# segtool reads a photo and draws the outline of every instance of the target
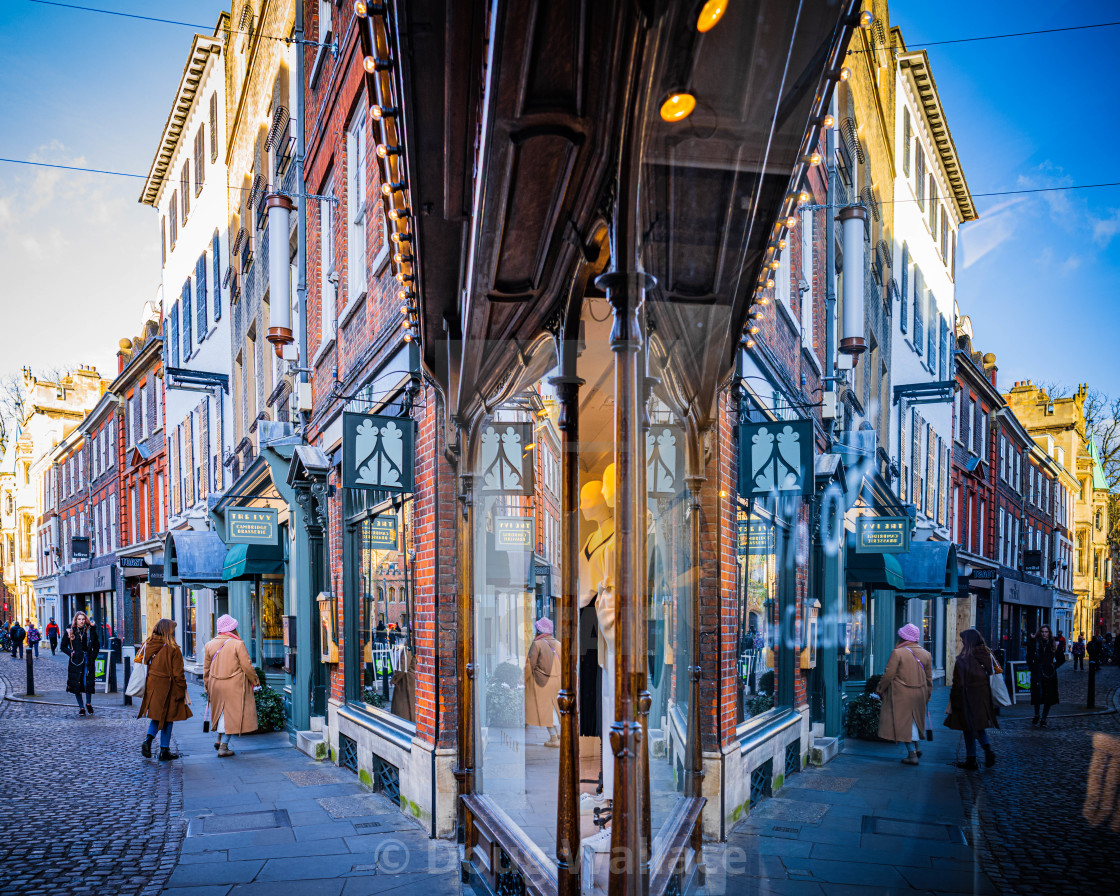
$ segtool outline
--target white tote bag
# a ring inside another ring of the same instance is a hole
[[[126,685],[125,694],[130,697],[143,697],[146,689],[146,681],[148,670],[148,665],[144,662],[143,651],[136,657],[136,661],[131,670],[127,686]]]
[[[1013,702],[1009,692],[1002,672],[993,672],[989,677],[990,687],[993,703],[998,706],[1011,706]]]

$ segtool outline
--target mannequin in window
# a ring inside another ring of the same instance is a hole
[[[605,803],[613,792],[614,759],[607,734],[614,721],[615,654],[614,639],[615,612],[613,555],[615,480],[615,466],[611,463],[604,471],[602,482],[588,482],[581,491],[581,509],[587,519],[598,525],[585,544],[580,557],[580,607],[594,605],[598,633],[597,658],[601,676],[600,691],[601,721],[599,733],[603,791],[595,796],[588,794],[581,801],[581,812],[591,814],[595,807]]]

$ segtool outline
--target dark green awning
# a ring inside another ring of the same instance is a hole
[[[236,544],[231,546],[226,554],[222,577],[226,581],[249,579],[259,575],[279,574],[283,572],[283,553],[281,545],[254,545]]]
[[[904,576],[905,584],[902,589],[911,598],[931,599],[940,595],[956,597],[958,582],[956,551],[954,543],[946,541],[912,542],[909,553],[897,555]]]
[[[895,555],[882,553],[856,553],[853,548],[847,551],[847,577],[849,581],[899,590],[904,588],[904,578],[900,564]]]

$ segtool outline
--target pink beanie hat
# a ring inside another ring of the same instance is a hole
[[[237,620],[228,614],[223,614],[217,621],[216,625],[218,634],[226,633],[236,631],[238,624]]]
[[[898,636],[904,641],[919,643],[921,639],[921,631],[913,623],[909,623],[901,627],[897,632]]]
[[[552,635],[554,631],[554,627],[552,622],[548,617],[543,617],[535,622],[535,627],[538,632],[548,635]]]

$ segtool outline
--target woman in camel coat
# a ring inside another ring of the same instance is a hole
[[[891,654],[884,672],[876,689],[882,700],[878,735],[884,739],[908,745],[908,756],[901,761],[909,765],[917,765],[920,754],[918,743],[924,734],[927,705],[932,691],[932,659],[929,653],[917,645],[922,633],[914,624],[907,624],[898,630],[899,642]]]
[[[219,757],[227,757],[235,755],[229,746],[230,736],[257,731],[258,723],[254,695],[260,684],[246,648],[237,631],[237,621],[226,613],[217,620],[218,636],[206,644],[204,650],[204,684],[210,704],[210,717],[218,736],[215,746]]]
[[[179,754],[169,751],[173,722],[186,720],[192,716],[186,683],[182,653],[173,636],[177,623],[169,619],[162,619],[157,622],[152,634],[142,647],[142,661],[148,668],[144,693],[138,715],[151,720],[141,751],[144,757],[151,758],[151,748],[156,732],[160,733],[159,761],[169,761],[179,758]]]
[[[549,618],[540,618],[535,625],[538,634],[530,646],[525,667],[526,725],[543,727],[548,730],[549,739],[543,746],[559,747],[559,737],[554,710],[558,712],[556,704],[560,683],[560,644],[553,636],[553,624]]]

